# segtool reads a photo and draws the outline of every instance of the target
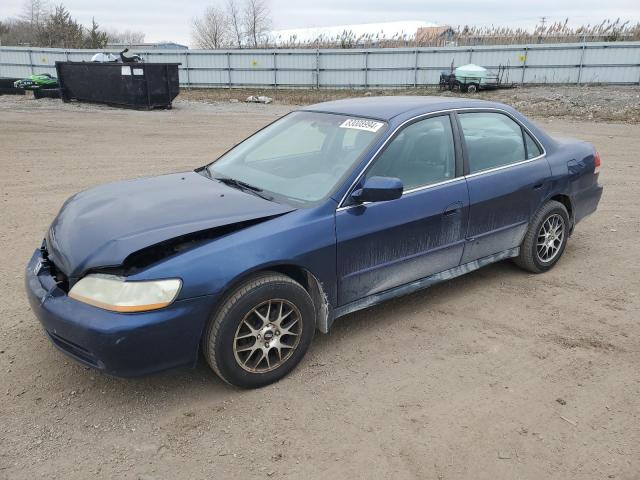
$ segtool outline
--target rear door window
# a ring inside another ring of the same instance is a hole
[[[487,112],[477,112],[473,113],[460,113],[459,117],[466,145],[470,174],[499,167],[523,161],[536,155],[530,157],[526,154],[523,131],[520,125],[504,114]]]

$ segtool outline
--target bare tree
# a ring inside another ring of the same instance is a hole
[[[252,47],[257,48],[266,41],[266,37],[271,25],[271,19],[269,9],[266,0],[246,0],[244,15],[244,22],[245,30],[248,40]]]
[[[29,24],[21,20],[14,18],[10,18],[3,21],[3,30],[0,34],[0,43],[3,45],[26,46],[31,46],[36,45],[36,38],[35,40],[36,33]]]
[[[226,9],[227,20],[233,37],[233,42],[237,48],[242,48],[244,34],[242,24],[241,12],[236,0],[227,0]]]
[[[115,30],[107,30],[108,39],[109,43],[121,44],[128,45],[132,45],[144,43],[145,37],[145,33],[143,32],[128,30],[121,31]]]
[[[24,22],[29,24],[34,31],[42,25],[50,12],[50,6],[46,0],[25,0],[23,7],[23,12],[19,19]]]
[[[0,21],[0,46],[2,46],[3,37],[8,33],[11,31],[9,24],[6,22]]]
[[[194,18],[192,28],[192,35],[195,45],[200,48],[207,49],[215,49],[223,47],[229,44],[229,27],[225,13],[223,10],[215,6],[209,6],[205,11],[203,17]]]
[[[22,13],[18,16],[14,18],[8,18],[3,20],[3,27],[0,32],[0,44],[32,46],[37,44],[37,37],[45,22],[50,13],[49,5],[46,0],[25,0],[23,4]]]

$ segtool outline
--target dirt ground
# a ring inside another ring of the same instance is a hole
[[[640,165],[640,125],[542,118],[538,120],[551,133],[581,137],[595,143],[604,160],[600,179],[606,188],[598,212],[578,226],[558,267],[543,275],[527,274],[505,261],[441,285],[340,319],[329,335],[318,335],[305,359],[291,376],[272,386],[247,392],[224,385],[202,362],[196,369],[183,368],[140,379],[115,379],[83,367],[61,354],[48,342],[28,306],[23,289],[23,268],[63,201],[74,192],[103,182],[195,168],[213,158],[241,138],[291,108],[283,105],[206,104],[181,100],[172,111],[141,112],[0,97],[0,286],[0,479],[76,479],[99,478],[152,479],[346,478],[379,479],[640,479],[640,214]]]
[[[437,95],[450,97],[461,96],[467,98],[477,98],[507,103],[527,115],[549,118],[563,118],[640,123],[640,88],[636,86],[625,86],[569,85],[553,86],[539,86],[489,91],[481,91],[475,94],[441,91],[436,87],[422,87],[414,89],[366,90],[357,90],[343,89],[339,90],[279,89],[194,89],[184,90],[181,94],[181,99],[194,100],[201,102],[244,101],[248,96],[263,95],[271,97],[275,103],[297,105],[305,105],[329,100],[366,95]]]

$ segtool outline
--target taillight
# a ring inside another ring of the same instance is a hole
[[[596,151],[595,150],[594,157],[594,162],[595,166],[594,170],[594,174],[598,174],[600,171],[601,163],[601,159],[600,154]]]

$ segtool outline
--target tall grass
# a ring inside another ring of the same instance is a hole
[[[524,29],[504,27],[469,27],[457,28],[456,44],[463,46],[470,45],[482,45],[536,43],[562,43],[608,41],[627,41],[640,40],[640,23],[632,24],[619,18],[615,20],[604,19],[600,24],[572,27],[568,26],[568,19],[563,22],[557,22],[542,26],[538,25],[531,31]]]
[[[363,48],[418,47],[467,46],[542,43],[563,43],[609,41],[640,41],[640,23],[633,24],[618,18],[614,20],[606,19],[594,25],[589,24],[577,27],[571,27],[568,20],[537,26],[533,29],[515,28],[504,26],[493,26],[487,27],[465,26],[453,27],[443,32],[428,30],[416,36],[416,32],[398,33],[388,37],[382,31],[358,36],[348,29],[335,36],[320,35],[316,39],[302,41],[294,36],[287,38],[275,38],[264,47],[289,48]]]

